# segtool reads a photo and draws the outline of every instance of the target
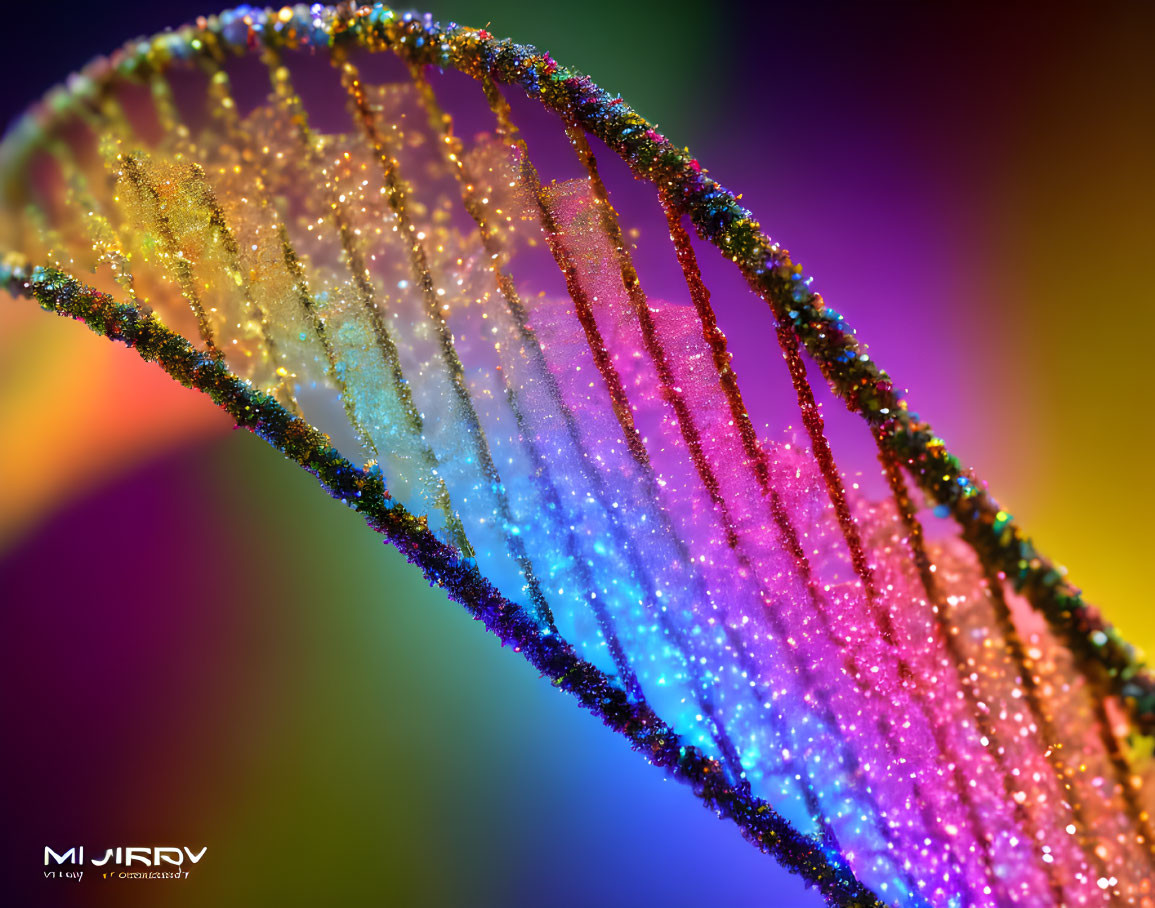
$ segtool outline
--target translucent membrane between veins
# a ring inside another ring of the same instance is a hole
[[[750,291],[712,279],[728,262],[694,237],[671,200],[630,173],[572,118],[547,111],[493,82],[338,46],[313,52],[263,47],[240,59],[204,55],[76,102],[9,180],[3,245],[143,307],[324,432],[348,458],[379,467],[391,495],[535,618],[542,634],[559,634],[638,702],[644,702],[804,833],[843,856],[863,883],[892,905],[1151,904],[1150,758],[1127,751],[1127,720],[1030,606],[962,541],[952,520],[928,516],[897,457],[862,425],[856,445],[834,453],[801,349],[789,325],[775,324]],[[758,333],[764,361],[728,351],[725,330]]]

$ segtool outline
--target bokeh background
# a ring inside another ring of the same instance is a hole
[[[817,905],[819,901],[553,689],[285,461],[194,395],[78,326],[5,301],[0,316],[0,685],[3,902],[22,906],[377,905],[432,906]],[[1155,491],[1150,480],[1152,340],[1155,333],[1155,9],[1148,4],[804,3],[731,4],[430,0],[433,13],[541,46],[623,96],[704,162],[795,255],[954,450],[973,466],[1041,545],[1138,645],[1155,650],[1148,575]],[[0,110],[6,120],[65,73],[127,39],[213,10],[201,2],[87,4],[73,1],[6,10]],[[204,861],[182,882],[43,881],[43,846],[208,845]]]

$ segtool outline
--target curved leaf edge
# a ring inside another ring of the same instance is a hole
[[[1141,655],[1066,578],[1066,571],[1042,555],[1009,515],[916,412],[911,411],[886,372],[874,362],[841,315],[828,307],[787,251],[762,232],[760,224],[735,196],[707,175],[688,149],[679,149],[619,97],[614,97],[576,70],[564,67],[532,46],[495,38],[488,31],[453,24],[443,27],[428,15],[400,14],[381,4],[369,6],[292,6],[275,10],[242,6],[150,38],[134,40],[107,58],[97,58],[23,117],[0,147],[0,183],[17,177],[21,162],[73,107],[97,99],[117,78],[136,79],[204,54],[218,59],[250,53],[264,46],[280,49],[305,49],[337,45],[392,52],[411,63],[453,68],[472,76],[517,86],[552,110],[577,122],[618,154],[636,176],[654,183],[674,210],[690,218],[698,234],[733,260],[795,346],[800,341],[846,406],[866,420],[877,439],[896,455],[930,499],[951,512],[983,563],[1006,576],[1070,647],[1081,671],[1107,695],[1116,694],[1127,707],[1137,732],[1155,736],[1155,679]]]
[[[830,904],[850,908],[882,908],[885,904],[859,882],[839,853],[797,830],[767,802],[752,795],[748,783],[729,783],[720,763],[683,739],[643,701],[632,699],[616,679],[579,657],[567,640],[545,628],[527,610],[505,598],[482,575],[473,561],[429,532],[424,520],[391,499],[379,469],[359,469],[332,446],[329,437],[229,370],[221,358],[198,350],[138,305],[122,303],[56,269],[0,263],[0,286],[14,297],[30,297],[50,313],[79,320],[96,334],[129,347],[143,360],[155,364],[182,386],[204,393],[242,428],[249,430],[311,474],[330,496],[351,508],[452,599],[501,640],[523,656],[557,688],[575,697],[580,705],[626,739],[649,762],[690,787],[705,806],[721,818],[733,820],[747,840],[819,890]]]

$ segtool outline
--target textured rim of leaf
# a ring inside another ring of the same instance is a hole
[[[398,14],[381,4],[361,7],[292,6],[274,10],[243,6],[152,37],[130,42],[108,58],[96,59],[23,117],[0,146],[0,185],[19,178],[20,164],[76,105],[93,101],[119,79],[136,80],[199,56],[220,58],[250,53],[265,45],[281,48],[327,48],[336,44],[395,53],[409,62],[452,68],[522,89],[554,111],[571,117],[619,155],[636,176],[652,181],[677,210],[690,218],[701,238],[714,244],[738,266],[754,291],[767,302],[777,323],[789,324],[836,393],[906,465],[921,488],[936,504],[947,507],[962,527],[964,538],[994,571],[1003,573],[1071,648],[1083,673],[1126,704],[1138,732],[1155,735],[1155,679],[1138,651],[1066,580],[1065,571],[1043,556],[983,486],[897,393],[889,376],[866,353],[851,328],[812,291],[788,251],[771,241],[733,195],[705,174],[687,149],[678,149],[637,112],[575,70],[561,66],[534,47],[495,38],[486,31],[451,24],[443,28],[428,15]]]
[[[645,703],[632,700],[617,681],[577,655],[563,637],[542,630],[537,618],[505,597],[482,576],[475,562],[436,538],[423,521],[391,498],[379,469],[362,470],[342,456],[324,433],[290,413],[276,400],[229,371],[221,359],[196,349],[182,336],[164,326],[155,315],[133,304],[121,303],[58,270],[8,265],[0,265],[0,285],[15,295],[33,297],[46,311],[80,320],[95,333],[130,347],[145,361],[155,363],[180,384],[205,393],[235,420],[316,477],[327,493],[359,513],[369,525],[421,569],[430,585],[437,585],[491,631],[609,727],[627,738],[634,750],[691,788],[711,811],[736,823],[746,839],[818,888],[831,905],[868,907],[885,905],[857,880],[841,856],[789,824],[769,803],[752,795],[748,782],[735,787],[727,781],[721,764],[686,742]]]
[[[410,62],[448,67],[519,88],[600,138],[639,176],[654,183],[667,201],[740,268],[753,290],[767,302],[777,323],[789,326],[819,366],[834,391],[907,466],[925,492],[959,519],[965,538],[989,567],[1004,574],[1069,644],[1085,674],[1125,701],[1140,732],[1155,732],[1155,681],[1136,652],[1029,542],[995,500],[896,393],[889,378],[860,347],[851,328],[813,292],[788,253],[762,233],[759,225],[731,194],[706,175],[687,150],[676,149],[641,116],[576,71],[562,67],[532,47],[495,39],[483,30],[437,25],[430,17],[398,16],[385,6],[336,8],[298,6],[275,11],[243,7],[149,39],[134,41],[108,59],[97,60],[26,116],[0,146],[0,183],[19,177],[22,162],[78,105],[92,102],[119,80],[136,80],[202,54],[220,58],[254,52],[262,46],[304,48],[342,45],[396,53]],[[745,787],[728,786],[718,766],[694,748],[681,747],[672,731],[642,704],[631,703],[614,681],[579,659],[564,641],[520,626],[533,618],[501,596],[411,515],[391,503],[378,475],[359,470],[330,447],[328,439],[231,375],[219,361],[198,352],[141,310],[116,303],[57,271],[0,268],[0,279],[16,292],[33,292],[45,308],[85,320],[95,331],[138,347],[183,383],[208,393],[237,419],[316,475],[333,496],[351,504],[438,584],[506,642],[513,642],[532,662],[658,764],[689,784],[718,814],[732,817],[751,841],[818,886],[830,901],[840,904],[881,904],[856,880],[841,859],[796,830]]]

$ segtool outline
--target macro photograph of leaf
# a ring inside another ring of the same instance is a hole
[[[534,4],[512,0],[432,0],[429,11],[352,3],[206,9],[194,3],[34,6],[10,13],[0,160],[0,600],[3,680],[4,904],[69,908],[201,906],[891,906],[895,908],[1155,906],[1155,675],[1143,652],[1155,645],[1147,588],[1150,338],[1155,336],[1155,7],[1136,2],[1072,8],[1036,3]]]

